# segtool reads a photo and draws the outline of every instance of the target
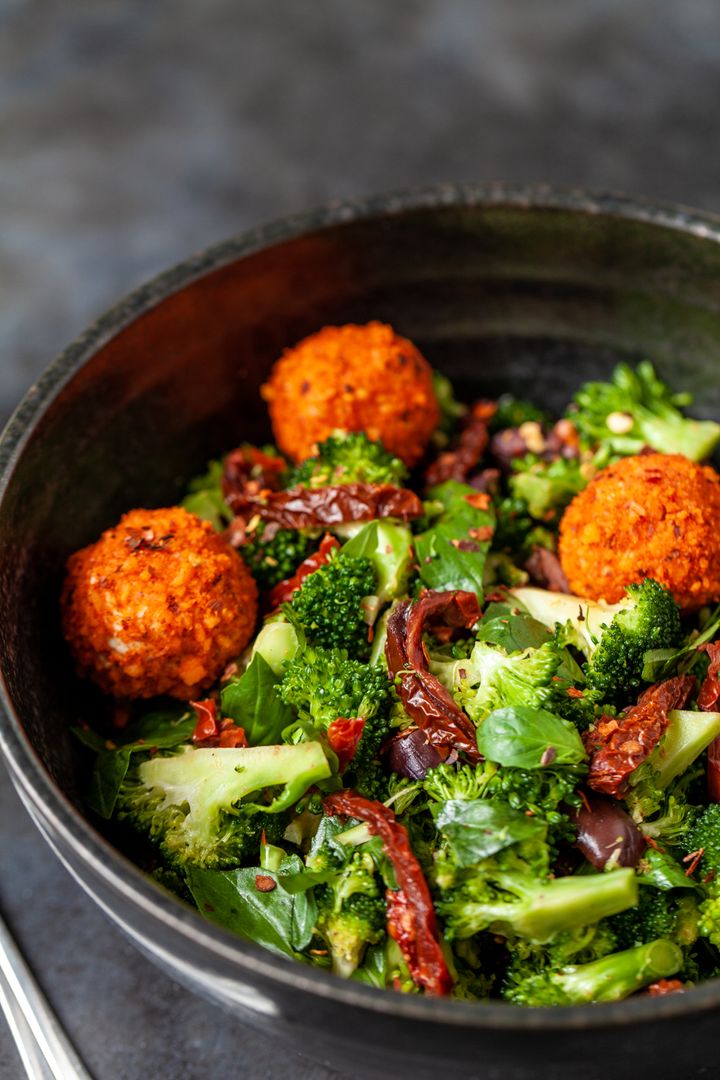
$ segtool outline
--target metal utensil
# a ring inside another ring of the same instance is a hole
[[[31,972],[7,926],[0,916],[0,1005],[8,1023],[29,1080],[92,1080]]]

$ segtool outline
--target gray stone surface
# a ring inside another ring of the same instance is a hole
[[[720,9],[714,0],[553,0],[190,0],[75,0],[0,0],[0,418],[5,418],[24,389],[62,346],[119,295],[184,255],[252,224],[332,198],[442,180],[509,180],[611,188],[718,209],[720,202],[720,157],[716,103],[720,95]],[[286,1076],[327,1080],[328,1071],[293,1061],[168,980],[134,951],[74,885],[35,833],[3,776],[0,780],[0,904],[98,1080],[190,1080],[240,1074],[250,1080]],[[20,1070],[6,1032],[0,1027],[0,1080],[14,1080]]]

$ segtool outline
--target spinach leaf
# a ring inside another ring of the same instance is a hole
[[[250,745],[273,745],[280,742],[282,731],[294,721],[294,709],[282,702],[275,689],[280,680],[260,653],[256,653],[246,671],[239,677],[233,678],[221,691],[221,707],[223,716],[230,717],[243,727]]]
[[[478,498],[478,492],[469,486],[455,481],[448,481],[430,490],[429,497],[442,503],[444,511],[437,521],[429,528],[415,537],[414,546],[421,580],[429,588],[443,590],[464,590],[477,593],[479,600],[484,596],[483,575],[485,562],[495,524],[495,517],[491,505],[482,510],[468,502],[468,498]]]
[[[697,884],[691,877],[687,875],[681,865],[671,856],[667,853],[648,846],[641,859],[639,866],[638,883],[650,886],[663,890],[669,890],[675,888],[696,888]]]
[[[492,801],[481,801],[449,800],[433,809],[437,825],[447,839],[457,864],[461,867],[467,867],[515,843],[541,835],[545,828],[544,822],[512,809],[504,803]]]
[[[576,765],[587,757],[581,738],[573,724],[544,710],[521,706],[509,706],[494,711],[480,725],[477,735],[478,750],[488,759],[501,765],[530,769],[548,766]]]
[[[77,739],[97,753],[86,797],[87,805],[102,818],[111,819],[120,787],[127,773],[132,753],[147,752],[153,749],[170,749],[189,741],[198,719],[192,710],[178,703],[163,709],[154,709],[143,714],[118,734],[123,740],[117,744],[86,728],[75,727],[71,730]]]
[[[88,806],[102,818],[109,820],[112,816],[120,787],[125,778],[130,764],[131,749],[120,748],[116,750],[103,750],[97,756],[85,798]]]
[[[187,884],[200,912],[210,921],[226,927],[244,938],[267,948],[277,954],[302,959],[298,954],[310,943],[317,914],[315,902],[311,892],[293,895],[278,886],[270,892],[260,892],[256,886],[256,876],[270,877],[277,882],[279,875],[256,867],[227,871],[215,871],[192,867],[186,873]],[[290,856],[283,860],[281,867],[291,873],[303,868],[299,856]]]

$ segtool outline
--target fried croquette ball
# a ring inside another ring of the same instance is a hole
[[[624,598],[624,586],[651,577],[669,589],[680,607],[689,611],[720,599],[720,477],[711,467],[699,465],[682,456],[655,453],[625,458],[601,471],[570,503],[560,523],[559,552],[563,570],[574,594],[613,603]]]
[[[188,701],[217,680],[228,661],[238,655],[251,637],[257,617],[257,584],[235,550],[206,522],[178,506],[166,509],[132,510],[96,541],[69,557],[62,597],[63,630],[75,657],[79,673],[95,680],[104,691],[118,697],[143,698],[164,694]]]
[[[276,364],[262,392],[268,403],[275,438],[280,449],[297,463],[314,454],[316,445],[337,431],[363,431],[411,467],[419,461],[440,421],[440,412],[432,381],[432,371],[427,361],[410,341],[396,334],[390,325],[373,322],[366,325],[327,326],[286,351]]]

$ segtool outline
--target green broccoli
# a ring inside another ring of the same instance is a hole
[[[683,637],[678,608],[671,594],[654,580],[647,578],[641,583],[627,586],[627,599],[612,605],[530,587],[512,589],[509,594],[534,617],[547,626],[559,625],[567,643],[576,646],[586,657],[585,675],[588,683],[601,700],[623,703],[634,696],[642,683],[644,656],[647,650],[677,646]]]
[[[364,432],[338,432],[319,444],[317,455],[305,460],[288,474],[286,487],[303,486],[313,488],[352,483],[387,484],[401,487],[407,479],[407,469],[403,462],[388,452],[380,442],[370,440]]]
[[[308,871],[320,874],[324,880],[314,889],[318,910],[316,929],[329,948],[334,973],[347,979],[361,963],[367,946],[379,942],[385,934],[386,910],[384,891],[377,882],[375,863],[370,854],[358,849],[339,854],[337,844],[324,842],[314,846],[306,861]]]
[[[392,687],[386,671],[381,666],[372,666],[348,657],[346,650],[313,648],[308,647],[296,655],[287,665],[278,689],[281,699],[298,710],[300,719],[313,727],[325,730],[332,721],[340,717],[346,718],[363,717],[368,722],[381,717],[384,722],[392,702]]]
[[[590,475],[584,464],[577,459],[557,458],[549,463],[533,453],[513,462],[513,471],[508,482],[511,495],[516,499],[523,501],[531,518],[545,522],[554,521],[575,496],[587,485]]]
[[[658,377],[651,363],[644,360],[634,370],[624,362],[616,367],[609,382],[588,382],[580,388],[568,413],[586,443],[592,448],[602,445],[613,455],[638,455],[646,445],[660,452],[681,454],[693,461],[701,461],[709,457],[720,440],[720,424],[710,421],[700,421],[684,417],[679,409],[692,402],[689,394],[673,394]]]
[[[301,587],[294,595],[290,605],[295,617],[304,629],[311,644],[327,648],[345,648],[360,658],[368,658],[370,653],[369,628],[378,609],[374,602],[377,589],[377,577],[371,560],[365,557],[348,556],[341,551],[323,566],[305,579]]]
[[[619,952],[615,952],[587,964],[569,965],[558,970],[548,969],[519,979],[505,988],[504,995],[512,1003],[534,1007],[581,1004],[591,1002],[620,1000],[654,982],[675,974],[681,969],[683,962],[683,951],[671,941],[660,939]]]
[[[444,763],[428,771],[422,783],[424,791],[432,802],[461,801],[500,798],[512,808],[544,821],[557,832],[555,839],[574,840],[574,833],[566,808],[582,804],[576,790],[579,777],[576,769],[568,768],[525,769],[514,767],[502,767],[490,761],[484,761],[475,766],[467,765],[455,766]]]
[[[330,776],[331,770],[321,745],[316,741],[298,745],[263,746],[246,748],[194,749],[186,746],[174,754],[156,754],[141,761],[135,756],[118,796],[116,816],[155,841],[168,862],[178,868],[194,865],[210,869],[219,869],[236,865],[248,855],[250,846],[259,842],[262,826],[268,826],[267,819],[293,806],[311,785]],[[269,803],[263,801],[266,789],[281,788],[281,792]],[[248,801],[253,794],[258,802]]]
[[[703,808],[688,829],[682,846],[688,855],[702,850],[701,871],[707,873],[711,872],[716,876],[720,871],[720,803],[712,803]]]
[[[493,550],[507,554],[517,563],[522,565],[531,554],[533,547],[543,547],[553,552],[556,547],[556,540],[552,531],[531,517],[526,500],[510,495],[494,497],[493,502],[496,518],[496,526],[491,545]]]
[[[577,926],[585,926],[634,905],[638,897],[637,879],[630,868],[603,873],[554,878],[549,875],[549,850],[543,837],[515,843],[469,866],[461,867],[456,865],[451,854],[443,852],[438,859],[435,876],[441,895],[437,910],[444,919],[448,938],[466,938],[484,930],[511,938],[523,938],[540,944],[551,941],[556,935]]]
[[[255,530],[249,534],[247,541],[239,548],[239,552],[248,566],[261,590],[268,591],[280,582],[292,577],[301,562],[317,549],[319,541],[319,534],[317,530],[294,530],[280,529],[268,539],[264,538],[266,526],[261,520]]]
[[[720,713],[683,710],[671,710],[668,714],[668,726],[660,741],[648,758],[629,775],[629,788],[624,797],[629,812],[647,835],[673,842],[673,837],[680,837],[690,819],[685,788],[694,778],[690,768],[708,746],[720,733]]]
[[[650,942],[658,938],[666,938],[684,949],[694,944],[698,935],[698,906],[694,896],[686,894],[684,890],[660,890],[648,886],[640,889],[637,906],[612,916],[607,923],[621,950]]]

